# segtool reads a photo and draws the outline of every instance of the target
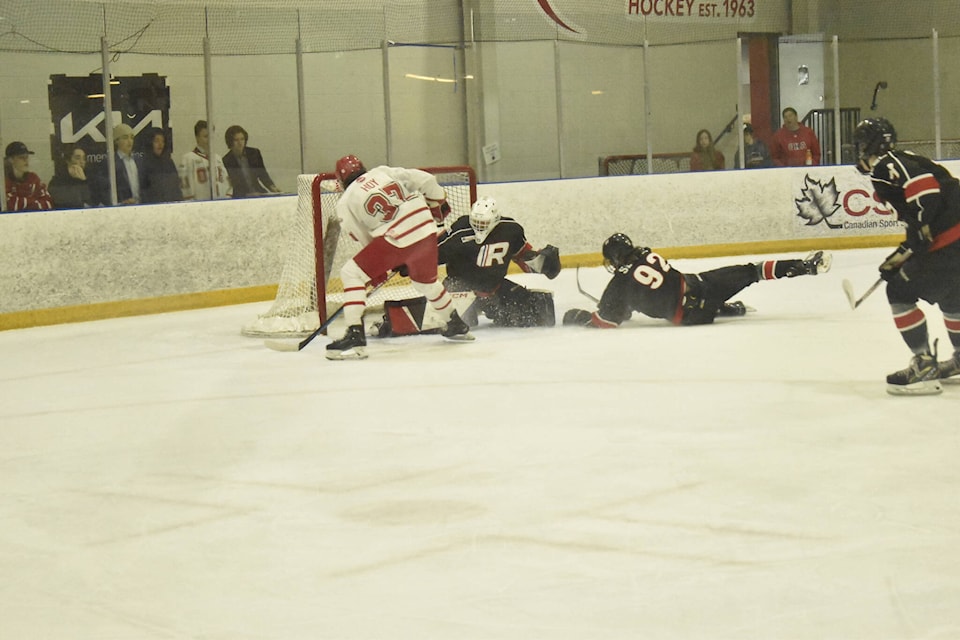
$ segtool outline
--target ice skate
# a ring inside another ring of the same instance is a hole
[[[929,395],[942,393],[942,386],[939,379],[939,370],[936,355],[928,352],[913,357],[908,367],[887,376],[887,392],[894,395]]]
[[[722,304],[718,311],[718,316],[744,316],[750,309],[745,304],[740,301],[731,302]]]
[[[446,326],[441,333],[444,338],[454,341],[471,341],[475,339],[473,335],[469,332],[469,326],[460,318],[459,313],[455,310],[448,321]]]
[[[818,251],[812,251],[803,260],[804,275],[817,275],[828,272],[832,265],[832,255],[830,252]]]
[[[326,350],[326,358],[330,360],[363,359],[367,357],[365,352],[366,342],[366,337],[362,325],[350,325],[340,339],[334,341],[327,345]]]
[[[957,351],[951,359],[944,361],[938,362],[938,377],[947,384],[960,384],[960,351]]]

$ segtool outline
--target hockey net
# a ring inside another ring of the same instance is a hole
[[[328,232],[341,191],[334,174],[298,175],[298,202],[295,220],[288,237],[287,252],[276,297],[269,309],[240,330],[243,335],[253,337],[306,337],[343,303],[342,286],[338,276],[341,266],[361,248],[346,232],[337,234]],[[445,191],[452,211],[445,222],[449,225],[460,216],[468,214],[476,198],[476,175],[470,166],[423,167],[435,176]],[[396,300],[419,296],[407,278],[395,276],[386,284],[370,294],[367,301],[368,308],[381,307],[386,300]]]

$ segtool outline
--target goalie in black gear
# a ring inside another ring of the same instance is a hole
[[[439,242],[439,262],[446,265],[447,278],[443,282],[450,292],[471,291],[476,295],[475,310],[493,321],[495,326],[516,327],[554,326],[555,318],[552,292],[527,288],[506,277],[511,261],[526,273],[540,273],[553,280],[561,271],[559,250],[550,244],[537,252],[527,240],[523,228],[515,219],[501,215],[496,201],[489,197],[481,197],[474,205],[469,215],[456,220],[449,231],[442,235]]]
[[[527,240],[523,228],[515,219],[500,215],[496,200],[482,196],[474,205],[469,215],[461,216],[439,239],[439,264],[446,265],[447,276],[443,284],[459,306],[462,300],[474,299],[467,309],[460,309],[460,314],[469,325],[477,326],[480,313],[491,320],[495,326],[508,327],[554,326],[555,312],[552,292],[528,288],[506,277],[511,261],[526,273],[540,273],[551,279],[556,278],[561,270],[559,250],[550,244],[537,252]],[[424,311],[424,298],[388,302],[384,322],[379,328],[379,336],[405,335],[432,331],[431,323]]]
[[[664,319],[678,325],[711,324],[717,316],[743,316],[748,308],[740,302],[726,302],[733,296],[748,286],[759,281],[825,273],[829,270],[832,260],[831,254],[820,251],[811,252],[805,259],[765,260],[761,262],[724,267],[696,274],[685,274],[673,269],[665,259],[647,247],[636,247],[625,234],[617,233],[607,238],[603,245],[604,265],[614,275],[603,292],[596,313],[580,309],[571,309],[563,316],[564,325],[581,325],[612,329],[630,318],[634,310],[656,319]]]

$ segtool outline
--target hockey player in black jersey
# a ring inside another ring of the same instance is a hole
[[[480,313],[491,320],[495,326],[510,327],[554,326],[555,312],[552,292],[528,288],[506,277],[511,263],[516,263],[524,273],[541,273],[549,279],[557,278],[561,270],[559,250],[550,244],[537,252],[527,240],[523,227],[513,218],[501,215],[496,201],[490,197],[480,197],[473,206],[469,215],[460,216],[439,239],[439,264],[446,266],[446,277],[443,284],[453,297],[462,318],[471,326],[478,326]],[[377,327],[377,334],[382,337],[435,332],[424,297],[386,302],[384,320]],[[466,302],[468,308],[459,308]]]
[[[526,273],[540,273],[553,280],[561,271],[559,250],[550,244],[538,251],[527,241],[523,227],[513,218],[501,215],[496,201],[490,197],[481,197],[474,205],[469,215],[460,217],[439,240],[439,262],[446,265],[447,276],[443,284],[451,291],[472,291],[476,296],[475,308],[499,326],[512,327],[554,326],[555,320],[552,292],[529,289],[506,277],[511,261]]]
[[[761,262],[724,267],[696,274],[687,274],[674,269],[667,260],[649,248],[634,246],[630,238],[622,233],[615,233],[604,242],[602,251],[606,268],[613,274],[600,299],[596,313],[574,308],[567,311],[563,319],[564,325],[580,325],[604,328],[613,328],[628,320],[635,311],[653,318],[664,319],[678,325],[711,324],[717,316],[736,316],[746,314],[746,307],[740,302],[726,302],[733,296],[748,286],[759,281],[825,273],[831,267],[832,255],[822,251],[812,252],[804,259],[765,260]]]
[[[897,395],[938,393],[943,391],[939,380],[960,376],[960,182],[941,165],[911,152],[895,149],[896,133],[891,123],[883,118],[869,118],[859,123],[853,133],[858,171],[869,176],[878,197],[892,208],[906,228],[904,241],[880,266],[880,274],[887,283],[886,292],[895,323],[905,343],[914,355],[908,367],[887,376],[887,391]],[[916,305],[919,299],[939,305],[953,350],[953,358],[937,363],[936,344],[930,349],[925,313]]]

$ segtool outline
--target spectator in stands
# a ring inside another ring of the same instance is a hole
[[[144,170],[141,158],[133,153],[135,136],[132,128],[126,124],[118,124],[113,130],[115,153],[115,168],[117,203],[121,205],[129,205],[141,202],[144,174]],[[100,205],[111,206],[112,202],[108,162],[104,161],[101,165],[101,169],[91,176],[92,180],[91,189],[95,203]]]
[[[7,212],[38,210],[49,210],[53,208],[53,201],[46,187],[37,174],[29,171],[29,156],[34,154],[23,142],[15,141],[6,146],[4,162],[6,207]]]
[[[174,202],[183,200],[183,196],[180,186],[180,176],[176,165],[166,150],[167,146],[167,139],[164,131],[158,128],[154,128],[149,131],[149,140],[150,146],[144,155],[143,161],[144,173],[142,202],[147,203]]]
[[[223,199],[231,196],[231,191],[228,174],[221,158],[217,153],[210,154],[208,123],[204,120],[198,120],[194,127],[196,146],[192,151],[188,152],[183,156],[180,169],[182,194],[185,200],[200,200]],[[213,180],[209,179],[212,172]]]
[[[50,179],[49,190],[54,202],[54,207],[58,209],[74,209],[92,207],[93,203],[90,187],[86,174],[87,155],[85,149],[78,145],[68,144],[62,148],[62,159],[57,164],[54,176]]]
[[[800,122],[796,110],[790,106],[782,110],[783,126],[774,133],[770,149],[773,162],[777,166],[791,166],[820,165],[821,150],[819,141],[814,131]]]
[[[769,150],[764,142],[754,136],[754,131],[750,123],[744,123],[743,127],[744,147],[744,153],[745,161],[743,167],[748,169],[761,168],[766,168],[774,166],[772,160]],[[739,148],[735,155],[735,160],[734,167],[740,168]]]
[[[259,149],[247,146],[248,136],[247,131],[239,125],[232,125],[226,130],[225,141],[229,149],[224,160],[233,188],[233,198],[239,198],[248,197],[280,192],[265,168],[263,157]]]
[[[701,129],[697,134],[695,147],[694,147],[690,157],[690,171],[704,171],[725,170],[725,158],[723,154],[715,148],[712,136],[707,129]]]

